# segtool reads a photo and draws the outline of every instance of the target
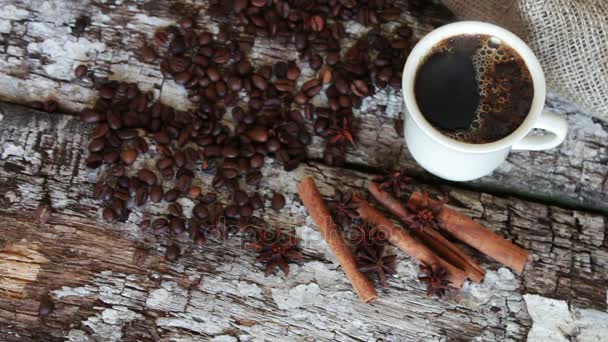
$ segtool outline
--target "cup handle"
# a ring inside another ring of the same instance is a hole
[[[550,112],[544,111],[541,115],[534,128],[547,131],[551,134],[537,135],[532,135],[529,133],[519,141],[515,143],[512,147],[513,150],[529,150],[536,151],[550,149],[560,145],[565,140],[567,133],[567,121],[562,117]]]

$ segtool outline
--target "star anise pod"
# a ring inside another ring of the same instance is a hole
[[[414,221],[412,229],[420,230],[430,228],[437,230],[439,229],[439,221],[438,216],[444,205],[445,199],[434,204],[428,193],[424,192],[422,196],[422,201],[416,205],[408,204],[408,208],[411,213],[410,218]]]
[[[354,221],[359,216],[357,212],[358,205],[353,199],[353,194],[350,190],[343,193],[343,192],[337,189],[336,188],[334,196],[332,200],[328,201],[328,205],[330,209],[334,215],[336,222],[344,228]]]
[[[349,225],[345,235],[349,241],[353,244],[357,246],[357,251],[362,250],[360,249],[368,248],[367,245],[383,245],[387,243],[386,235],[378,229],[373,224],[358,217]]]
[[[258,233],[258,241],[246,245],[246,248],[259,254],[255,261],[266,263],[265,274],[266,277],[273,273],[277,267],[284,272],[286,276],[289,274],[289,267],[288,263],[292,261],[300,261],[302,256],[297,247],[297,240],[294,236],[281,233],[280,229],[276,228],[274,232],[270,231],[262,231]]]
[[[409,177],[404,170],[398,170],[396,171],[391,171],[386,174],[378,176],[374,179],[374,182],[377,183],[380,189],[391,193],[398,198],[403,197],[410,189],[410,185],[413,179]]]
[[[375,273],[384,289],[388,287],[387,280],[387,275],[391,275],[396,274],[396,255],[384,256],[385,246],[376,244],[366,244],[368,245],[363,245],[358,254],[358,270],[365,273]]]
[[[348,141],[351,145],[355,146],[355,142],[351,130],[350,120],[345,117],[340,120],[336,120],[332,126],[328,130],[329,144],[331,145],[344,143]]]
[[[420,264],[420,270],[421,274],[418,279],[423,282],[427,285],[427,296],[434,296],[441,297],[445,295],[447,291],[453,289],[449,280],[447,280],[448,273],[446,269],[438,265],[430,266],[424,264]]]

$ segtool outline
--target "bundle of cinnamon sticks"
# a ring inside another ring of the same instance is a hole
[[[395,246],[424,265],[430,268],[440,267],[444,272],[451,287],[460,288],[467,278],[478,283],[486,276],[483,268],[441,234],[446,233],[458,240],[465,243],[510,268],[518,274],[522,273],[529,256],[527,252],[465,215],[418,191],[413,192],[406,203],[402,203],[396,198],[372,181],[368,188],[372,196],[412,233],[411,234],[394,223],[381,212],[361,197],[355,197],[358,204],[358,213],[361,218],[370,222]],[[302,201],[352,283],[355,290],[363,302],[367,303],[378,297],[373,285],[365,275],[358,271],[355,259],[350,251],[321,196],[312,177],[305,177],[297,187]]]

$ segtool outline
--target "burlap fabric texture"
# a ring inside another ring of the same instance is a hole
[[[592,115],[608,120],[608,0],[442,0],[443,3],[461,19],[485,21],[499,25],[515,33],[528,43],[541,62],[545,73],[548,89],[561,95]]]

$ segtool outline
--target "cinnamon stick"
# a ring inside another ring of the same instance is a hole
[[[466,277],[464,271],[456,267],[438,256],[426,246],[417,240],[402,229],[396,226],[392,221],[387,218],[379,211],[373,207],[366,201],[359,198],[354,198],[358,203],[358,212],[361,217],[375,225],[387,238],[387,240],[410,256],[429,266],[437,264],[441,265],[448,273],[447,280],[451,281],[451,286],[456,287],[461,287]]]
[[[451,264],[459,268],[463,269],[468,278],[475,282],[480,282],[485,275],[485,271],[471,258],[465,254],[449,241],[442,236],[438,232],[431,229],[427,229],[414,232],[438,255]],[[408,215],[407,209],[402,206],[400,202],[388,193],[380,189],[373,181],[368,188],[371,194],[403,223],[407,226],[413,226],[412,220]]]
[[[440,227],[457,239],[467,244],[492,258],[515,271],[516,273],[521,274],[528,260],[529,256],[528,252],[514,244],[510,241],[501,237],[484,226],[465,215],[451,208],[444,206],[439,213],[438,218],[440,223]],[[410,205],[415,205],[421,202],[423,194],[419,192],[413,192],[408,202]]]
[[[369,303],[377,298],[377,293],[374,286],[368,278],[362,273],[358,269],[356,261],[333,219],[328,208],[324,202],[321,195],[316,186],[314,179],[311,177],[305,177],[297,186],[298,192],[303,203],[316,225],[321,234],[333,252],[336,258],[341,265],[344,271],[351,282],[355,291],[363,303]]]

